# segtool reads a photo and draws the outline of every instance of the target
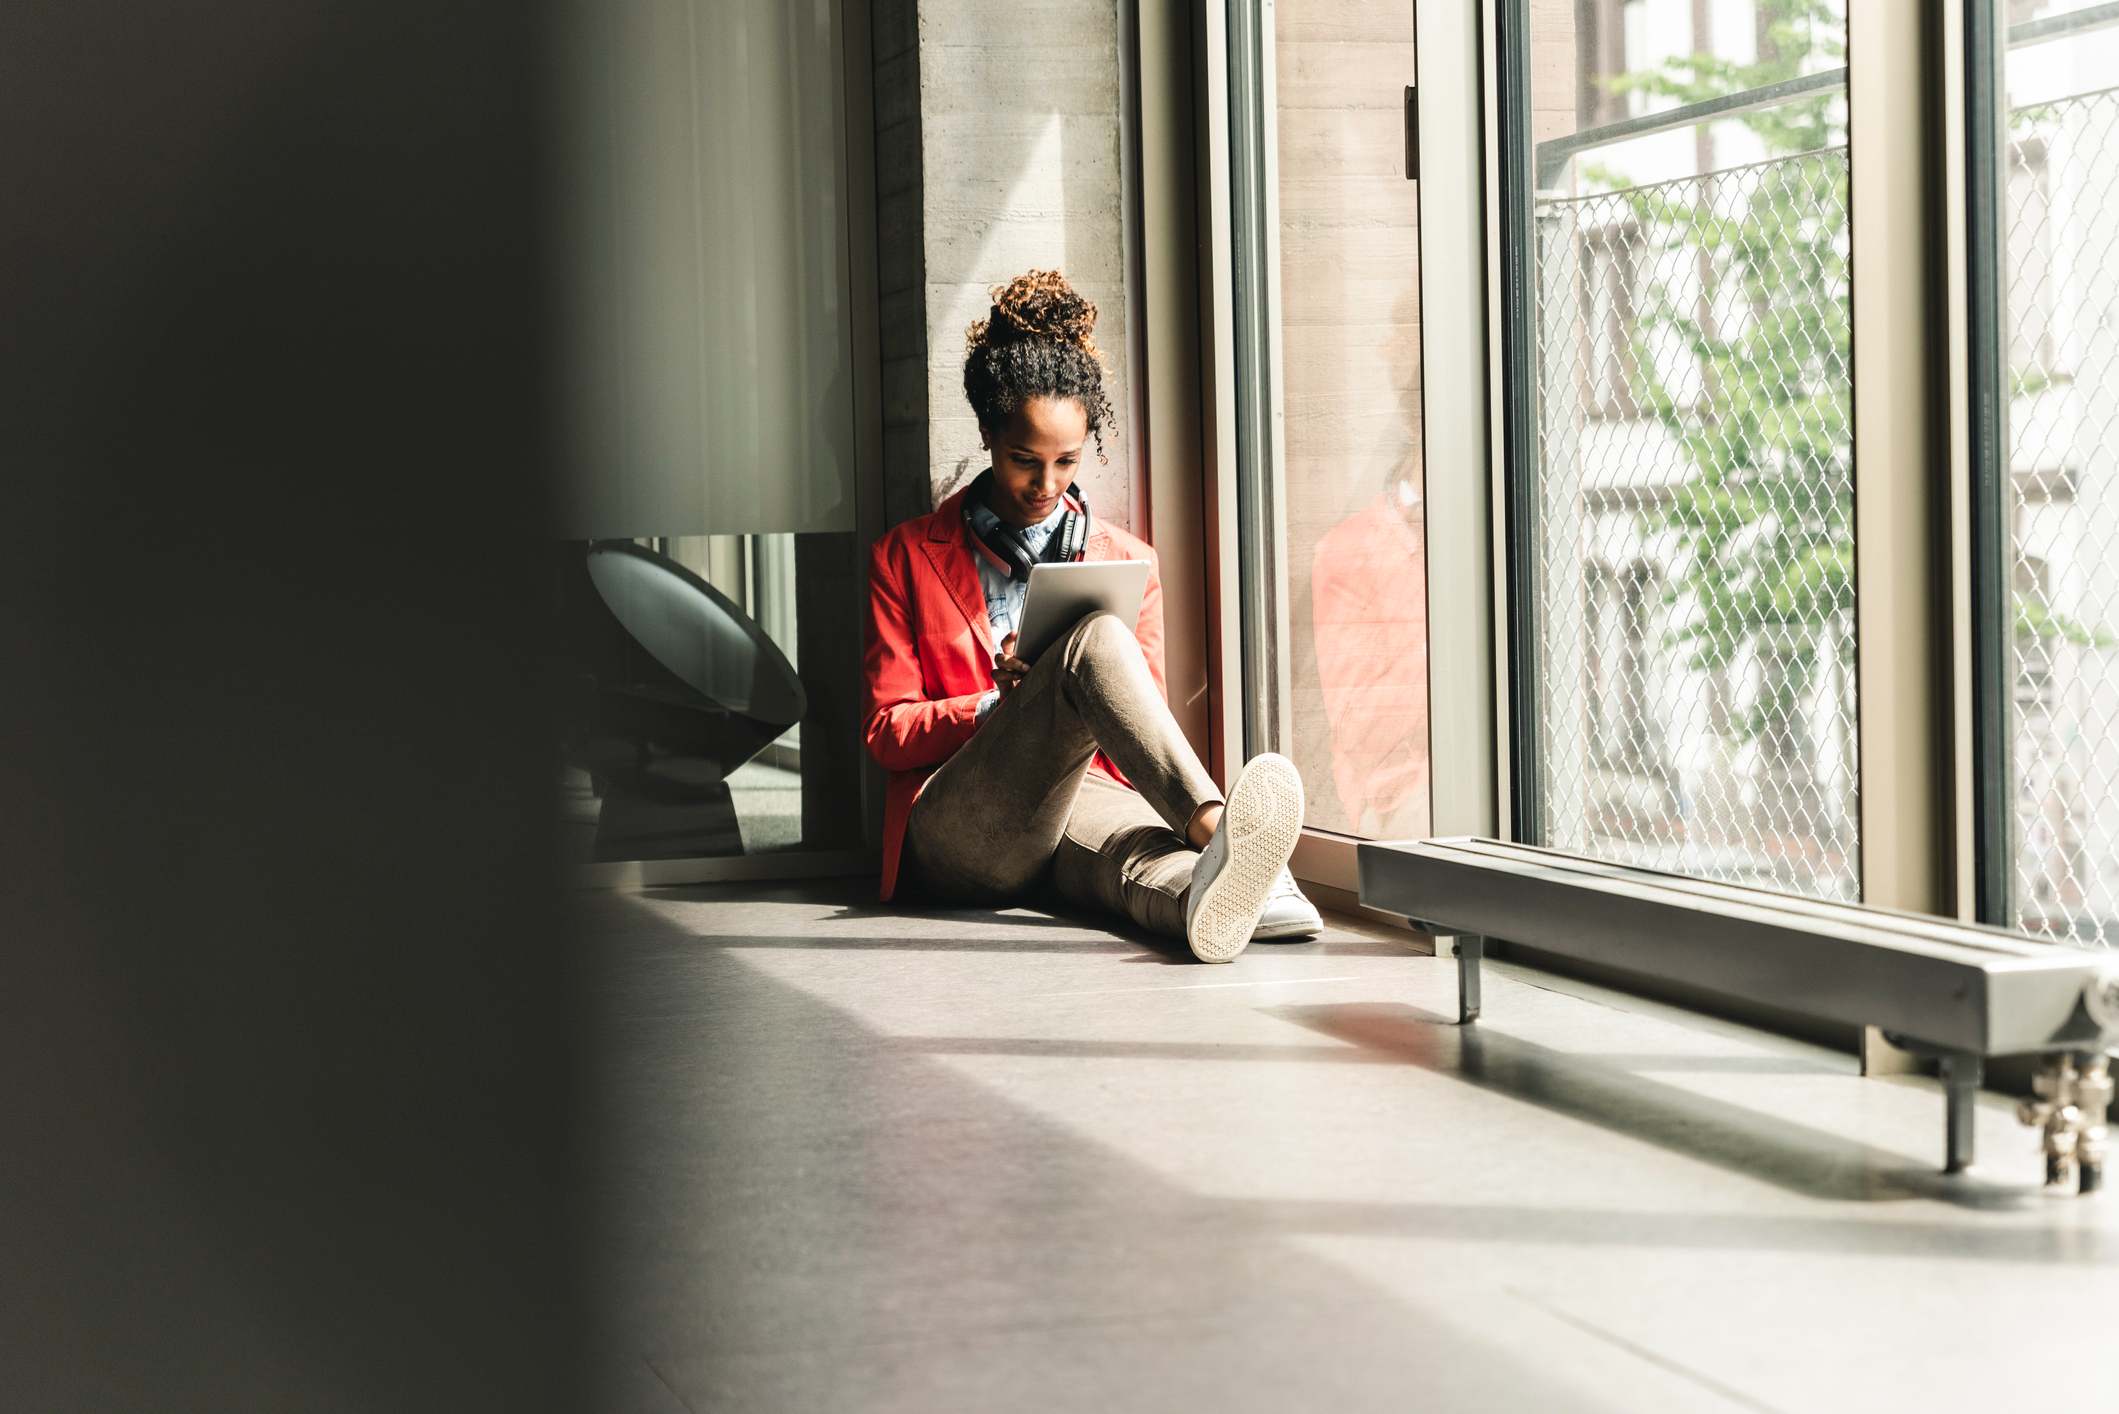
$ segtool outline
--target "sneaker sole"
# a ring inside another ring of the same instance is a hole
[[[1291,760],[1267,753],[1248,763],[1226,801],[1222,828],[1226,833],[1227,859],[1200,899],[1187,930],[1187,941],[1195,956],[1205,962],[1228,962],[1245,951],[1272,889],[1299,836],[1304,809],[1303,785]]]

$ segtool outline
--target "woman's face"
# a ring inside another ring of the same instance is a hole
[[[1087,412],[1078,398],[1038,398],[1028,400],[1015,414],[997,428],[982,430],[982,441],[993,457],[990,507],[1004,523],[1020,528],[1038,524],[1053,512],[1066,488],[1073,482],[1087,433]]]

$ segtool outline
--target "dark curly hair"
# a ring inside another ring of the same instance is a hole
[[[969,326],[963,379],[965,392],[982,428],[995,430],[1029,400],[1040,397],[1076,399],[1083,407],[1100,462],[1106,461],[1101,434],[1114,417],[1103,383],[1103,369],[1092,334],[1098,311],[1058,271],[1032,270],[993,290],[990,316]]]

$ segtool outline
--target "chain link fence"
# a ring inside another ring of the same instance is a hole
[[[1858,766],[1855,727],[1846,151],[1830,149],[1675,181],[1537,201],[1539,475],[1533,528],[1540,764],[1546,840],[1619,861],[1833,897],[1858,897]],[[2021,108],[2010,115],[2004,229],[2015,643],[2011,770],[2016,790],[2014,923],[2027,931],[2093,947],[2119,944],[2119,556],[2119,369],[2119,89]]]
[[[2011,751],[2016,796],[2014,922],[2025,930],[2092,947],[2119,946],[2119,657],[2119,564],[2112,553],[2119,531],[2119,258],[2119,89],[2016,109],[2009,115],[2003,241],[2009,388],[2010,503],[2014,548],[2013,616],[2015,637]]]
[[[1843,146],[1655,184],[1536,201],[1538,471],[1532,539],[1537,648],[1538,763],[1546,841],[1619,861],[1835,898],[1858,897],[1847,159]]]

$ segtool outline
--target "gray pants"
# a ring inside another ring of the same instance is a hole
[[[996,705],[968,743],[930,778],[910,813],[905,843],[907,876],[929,895],[952,902],[1020,902],[1047,881],[1070,903],[1122,914],[1148,930],[1175,938],[1184,936],[1184,897],[1197,855],[1183,835],[1200,806],[1222,799],[1167,707],[1131,630],[1109,613],[1088,616],[1040,658],[1021,683]],[[1134,782],[1134,791],[1087,769],[1099,748]]]

